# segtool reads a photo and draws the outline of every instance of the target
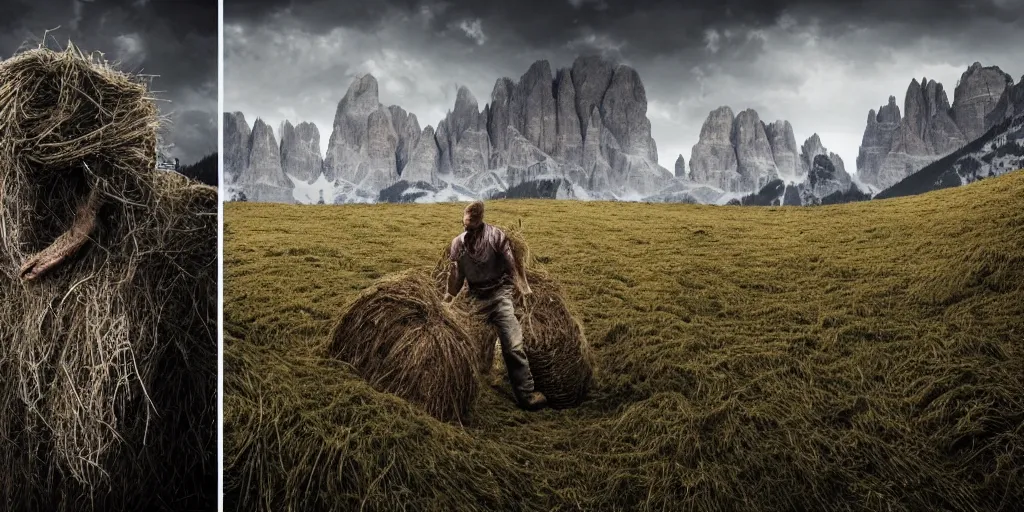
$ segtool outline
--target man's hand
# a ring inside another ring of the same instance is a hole
[[[454,298],[461,290],[463,287],[465,278],[458,266],[457,262],[453,262],[450,268],[449,273],[447,287],[445,295],[446,299],[450,297]]]
[[[517,292],[524,297],[532,295],[532,290],[529,285],[525,280],[526,279],[513,278],[513,283]]]

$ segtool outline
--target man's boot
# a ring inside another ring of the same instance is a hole
[[[542,393],[535,391],[528,394],[524,397],[520,398],[520,407],[530,411],[538,410],[547,405],[547,399]]]

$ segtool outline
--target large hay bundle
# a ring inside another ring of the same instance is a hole
[[[552,407],[563,408],[577,405],[584,400],[593,381],[594,358],[580,323],[571,312],[564,298],[564,293],[556,281],[542,271],[531,270],[527,272],[527,279],[533,293],[525,297],[517,297],[517,313],[523,332],[524,343],[537,390],[544,393]]]
[[[594,358],[581,326],[568,307],[562,290],[555,280],[542,270],[533,258],[520,226],[499,226],[508,238],[515,258],[526,270],[527,281],[533,293],[529,296],[515,295],[516,310],[523,332],[524,344],[538,391],[544,393],[552,407],[563,408],[577,405],[583,401],[593,381]],[[500,350],[496,344],[497,330],[487,324],[464,288],[454,302],[457,308],[465,313],[466,327],[478,352],[481,372],[490,373],[496,351]],[[441,290],[445,289],[452,266],[446,247],[431,273],[435,282]]]
[[[157,111],[144,83],[111,68],[98,56],[85,55],[72,46],[60,52],[38,47],[0,63],[0,382],[0,509],[33,510],[194,510],[210,508],[216,499],[216,190],[175,174],[155,170]],[[68,231],[76,210],[90,193],[99,193],[98,227],[82,250],[34,282],[24,284],[18,275],[21,266]]]
[[[349,307],[333,331],[328,352],[352,365],[376,389],[392,393],[420,406],[433,416],[443,421],[464,422],[479,391],[477,362],[479,357],[464,326],[468,322],[460,311],[443,303],[430,276],[425,272],[413,270],[383,278],[361,294]]]

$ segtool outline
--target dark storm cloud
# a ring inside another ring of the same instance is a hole
[[[1024,69],[1017,49],[1023,45],[1024,0],[991,0],[983,2],[915,0],[870,0],[859,2],[724,0],[709,2],[578,0],[476,1],[255,1],[225,0],[225,110],[243,112],[250,123],[259,115],[273,127],[284,120],[317,122],[325,150],[336,105],[354,79],[369,72],[380,82],[380,101],[386,105],[397,104],[416,114],[422,126],[435,125],[453,105],[456,86],[466,85],[484,106],[498,77],[520,78],[534,60],[547,59],[553,68],[569,66],[578,55],[597,53],[635,68],[643,80],[660,164],[670,168],[679,153],[687,159],[709,111],[726,104],[736,112],[753,107],[766,122],[782,118],[792,122],[799,144],[816,131],[829,150],[839,153],[852,170],[868,109],[880,107],[893,94],[901,107],[909,79],[926,76],[943,82],[950,96],[961,73],[974,61],[999,66],[1017,78]]]
[[[990,0],[969,2],[961,0],[868,0],[859,2],[803,0],[765,0],[667,1],[560,0],[492,1],[468,0],[443,1],[384,0],[370,2],[321,0],[260,0],[256,1],[226,0],[224,9],[226,22],[259,24],[284,19],[295,20],[309,31],[322,32],[341,27],[358,27],[371,30],[400,16],[430,12],[434,32],[445,33],[462,19],[480,19],[495,30],[520,40],[526,44],[543,47],[561,43],[570,31],[583,27],[612,34],[629,35],[632,47],[651,52],[671,52],[682,46],[703,45],[703,30],[716,27],[735,26],[758,28],[774,25],[782,15],[791,15],[801,22],[813,16],[835,30],[878,23],[891,22],[935,28],[957,27],[967,20],[998,20],[1009,23],[1021,20],[1024,4],[1019,0]]]
[[[7,58],[20,49],[37,46],[46,33],[49,47],[63,46],[69,41],[88,51],[99,51],[125,71],[154,75],[152,87],[162,114],[168,120],[162,136],[176,147],[171,152],[184,163],[191,163],[216,150],[216,133],[218,78],[218,25],[216,0],[50,0],[41,1],[2,0],[0,4],[0,56]]]

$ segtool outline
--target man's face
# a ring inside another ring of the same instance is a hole
[[[463,223],[466,231],[472,231],[477,229],[482,223],[480,220],[474,221],[469,212],[464,212]]]

